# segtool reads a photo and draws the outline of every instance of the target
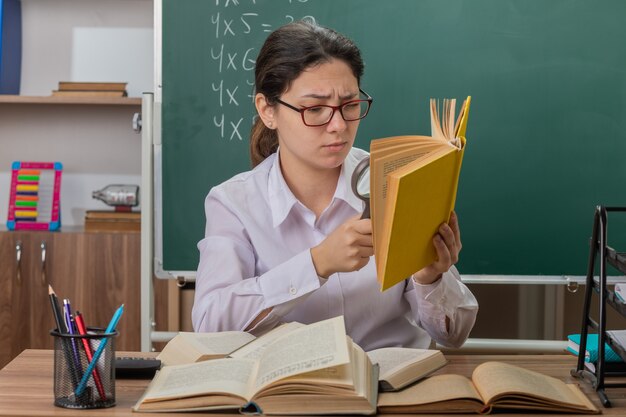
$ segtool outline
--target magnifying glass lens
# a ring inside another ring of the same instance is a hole
[[[369,198],[370,196],[370,171],[368,165],[361,173],[358,179],[356,186],[357,193],[362,197]]]

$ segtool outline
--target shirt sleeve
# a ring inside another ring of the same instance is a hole
[[[195,297],[192,312],[192,322],[195,331],[210,332],[233,330],[245,330],[258,315],[269,307],[273,310],[250,330],[253,333],[261,333],[274,327],[280,322],[282,317],[294,308],[303,298],[320,287],[325,282],[318,278],[309,250],[305,250],[261,275],[255,276],[255,253],[252,245],[247,238],[245,229],[236,215],[217,199],[209,194],[205,204],[207,215],[206,237],[198,243],[200,258],[196,279]]]
[[[406,287],[405,297],[411,306],[412,315],[417,323],[438,343],[447,347],[459,347],[465,342],[475,322],[478,310],[478,304],[476,299],[469,289],[461,281],[459,271],[453,266],[436,283],[425,285],[419,284],[410,278]],[[449,331],[446,327],[446,316],[449,320]]]

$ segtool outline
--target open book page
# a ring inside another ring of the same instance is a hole
[[[389,412],[408,412],[420,410],[424,412],[428,410],[438,410],[476,412],[483,408],[483,400],[470,380],[464,376],[451,374],[444,374],[427,378],[400,391],[379,393],[378,404],[380,413]]]
[[[335,392],[342,387],[349,388],[352,393],[355,381],[353,370],[356,365],[354,355],[354,348],[349,349],[350,358],[350,362],[345,364],[324,368],[287,377],[268,385],[262,390],[255,395],[255,399],[290,391],[295,384],[301,385],[311,385],[311,390],[320,391]]]
[[[252,396],[251,389],[251,383],[258,364],[254,360],[225,358],[191,364],[168,366],[161,369],[154,378],[140,402],[147,403],[159,401],[172,400],[179,398],[205,395],[209,393],[226,394],[239,397],[236,403],[242,405]]]
[[[253,400],[265,414],[374,414],[376,410],[377,390],[377,372],[362,349],[346,336],[350,352],[350,359],[349,363],[292,376],[269,385],[256,395]]]
[[[311,324],[292,331],[274,340],[268,348],[261,354],[258,372],[254,384],[257,391],[277,380],[307,371],[314,371],[320,369],[349,363],[350,357],[346,340],[345,327],[343,316],[339,316],[334,318]]]
[[[501,397],[512,394],[544,400],[550,403],[575,406],[582,409],[595,408],[584,395],[579,395],[561,380],[509,364],[498,362],[487,362],[478,366],[471,376],[477,389],[485,400],[485,403],[491,403],[495,406]]]
[[[440,368],[446,364],[446,360],[443,354],[437,350],[419,349],[411,348],[389,347],[366,352],[372,362],[379,365],[380,374],[379,379],[386,383],[381,387],[386,390],[392,389],[396,389],[415,381]]]
[[[464,101],[458,117],[455,122],[455,115],[456,99],[445,99],[441,100],[435,99],[430,99],[431,127],[431,133],[433,138],[453,144],[455,146],[460,147],[458,140],[459,134],[463,129],[463,136],[465,132],[467,113],[470,97]]]
[[[174,365],[190,363],[220,357],[224,357],[234,350],[252,341],[256,338],[249,333],[237,331],[228,331],[226,332],[203,333],[185,332],[181,332],[172,339],[165,347],[157,358],[165,365]]]
[[[289,322],[280,325],[247,344],[232,352],[229,356],[233,358],[242,358],[255,359],[259,358],[264,350],[273,342],[278,338],[298,328],[305,326],[304,324],[296,322]]]
[[[455,130],[455,119],[454,121],[456,103],[456,99],[443,99],[442,101],[435,99],[431,99],[431,130],[433,138],[449,141],[454,140]]]

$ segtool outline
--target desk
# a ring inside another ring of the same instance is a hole
[[[138,417],[152,415],[161,417],[165,414],[132,413],[130,408],[144,391],[148,383],[148,380],[116,380],[117,407],[89,411],[58,408],[53,405],[53,350],[26,350],[0,371],[0,416],[89,416],[93,415],[130,416]],[[450,363],[438,373],[456,373],[468,376],[477,365],[489,360],[504,361],[562,379],[568,382],[581,382],[569,375],[570,368],[575,367],[576,357],[569,355],[452,355],[446,355]],[[583,390],[598,408],[602,409],[604,415],[626,415],[626,388],[614,388],[607,391],[615,408],[602,408],[595,393],[587,383],[579,383]],[[144,353],[119,353],[124,356],[155,355]],[[199,415],[186,413],[181,415],[192,416]],[[549,414],[553,417],[563,414]],[[210,413],[214,417],[219,415],[215,413]],[[507,415],[498,413],[497,416]],[[541,416],[534,413],[535,417]],[[237,414],[227,414],[232,416]]]

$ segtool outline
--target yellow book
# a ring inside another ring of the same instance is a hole
[[[436,260],[436,252],[432,240],[440,225],[448,220],[454,208],[459,177],[466,141],[464,137],[471,98],[469,96],[463,104],[457,119],[455,119],[455,99],[444,100],[441,111],[436,100],[431,100],[431,120],[432,136],[402,136],[373,140],[370,146],[371,213],[377,274],[382,290],[386,290]]]
[[[519,367],[501,362],[485,362],[474,370],[471,380],[462,375],[446,374],[433,376],[397,392],[384,392],[379,395],[378,404],[378,412],[382,414],[400,414],[471,413],[487,414],[493,411],[515,411],[519,413],[523,410],[535,413],[557,412],[576,414],[597,414],[601,413],[575,384],[568,384],[558,379]]]

